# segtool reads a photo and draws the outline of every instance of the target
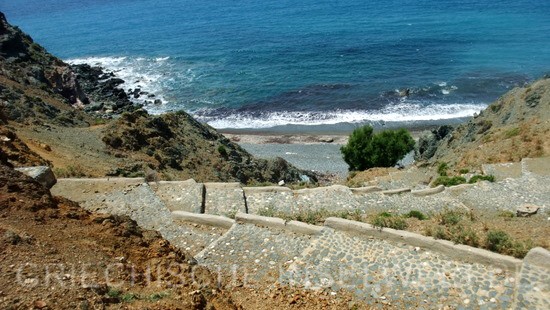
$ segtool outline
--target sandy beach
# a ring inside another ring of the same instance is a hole
[[[242,147],[255,156],[262,158],[270,158],[279,157],[283,158],[299,168],[313,171],[324,174],[331,175],[333,180],[346,179],[348,171],[348,166],[343,159],[340,150],[341,146],[347,143],[349,134],[331,134],[296,133],[252,132],[236,132],[232,131],[226,132],[221,131],[225,136]],[[411,130],[412,137],[417,140],[423,130],[419,129]]]

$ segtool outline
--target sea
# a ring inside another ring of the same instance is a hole
[[[156,103],[148,95],[137,98],[152,114],[183,109],[215,128],[227,130],[288,132],[344,132],[364,124],[380,127],[414,127],[460,122],[480,111],[508,90],[550,73],[550,1],[546,0],[301,0],[48,0],[5,0],[0,2],[0,9],[11,23],[20,27],[53,54],[70,63],[98,65],[127,81],[120,87],[155,94]]]

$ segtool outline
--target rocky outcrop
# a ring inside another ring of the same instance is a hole
[[[120,156],[146,155],[146,157],[140,156],[153,169],[177,175],[179,179],[188,178],[194,178],[201,182],[210,181],[238,181],[244,183],[255,182],[269,182],[276,183],[282,180],[286,182],[300,182],[306,180],[316,182],[316,177],[313,173],[297,169],[281,158],[271,160],[257,159],[240,147],[207,125],[200,123],[183,111],[156,116],[149,115],[145,110],[138,110],[131,113],[125,113],[105,130],[104,142],[112,151]],[[122,170],[113,175],[124,175]]]
[[[550,155],[550,75],[523,87],[515,88],[497,100],[467,122],[460,125],[448,133],[440,128],[420,138],[418,145],[418,158],[433,162],[446,162],[455,169],[468,168],[479,169],[484,163],[516,162],[526,157],[541,157]]]
[[[0,127],[0,164],[8,166],[14,166],[19,167],[24,166],[49,165],[50,163],[31,150],[29,148],[24,142],[20,140],[14,132],[4,127]]]
[[[106,73],[99,67],[92,67],[86,64],[76,65],[71,67],[76,74],[76,81],[82,88],[88,96],[89,102],[84,106],[85,111],[97,113],[120,113],[129,111],[133,111],[142,107],[130,101],[128,94],[122,89],[118,87],[125,82],[121,79],[117,78],[111,73]]]
[[[46,166],[38,166],[34,167],[30,167],[16,168],[16,170],[25,174],[29,176],[38,182],[46,188],[50,189],[52,187],[56,184],[56,179],[50,167]]]

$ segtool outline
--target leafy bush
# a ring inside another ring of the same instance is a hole
[[[466,179],[464,177],[458,176],[451,177],[445,176],[440,176],[433,182],[433,186],[443,185],[446,186],[453,186],[466,183]]]
[[[476,175],[472,176],[468,182],[468,183],[472,184],[477,182],[480,181],[485,181],[494,182],[495,180],[495,179],[494,175]]]
[[[469,172],[469,169],[465,168],[462,169],[461,168],[459,172],[462,174],[465,174]]]
[[[388,130],[373,134],[373,128],[367,125],[353,131],[347,144],[341,148],[344,159],[349,166],[349,171],[360,171],[375,167],[392,167],[408,153],[414,149],[415,142],[409,132],[404,129],[394,130]]]
[[[412,210],[406,214],[405,213],[405,217],[410,218],[416,218],[420,220],[425,220],[429,218],[426,215],[419,211],[415,210]]]

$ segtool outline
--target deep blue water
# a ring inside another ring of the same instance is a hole
[[[12,24],[18,25],[52,53],[68,61],[96,63],[114,71],[127,81],[124,87],[154,92],[164,103],[147,107],[154,112],[184,108],[218,128],[267,127],[289,124],[320,125],[341,123],[392,122],[407,124],[468,116],[479,110],[510,88],[550,72],[550,1],[438,0],[378,0],[370,1],[348,0],[263,0],[166,0],[162,1],[130,0],[10,0],[0,2],[0,9]],[[409,88],[409,97],[400,97],[397,92]]]

